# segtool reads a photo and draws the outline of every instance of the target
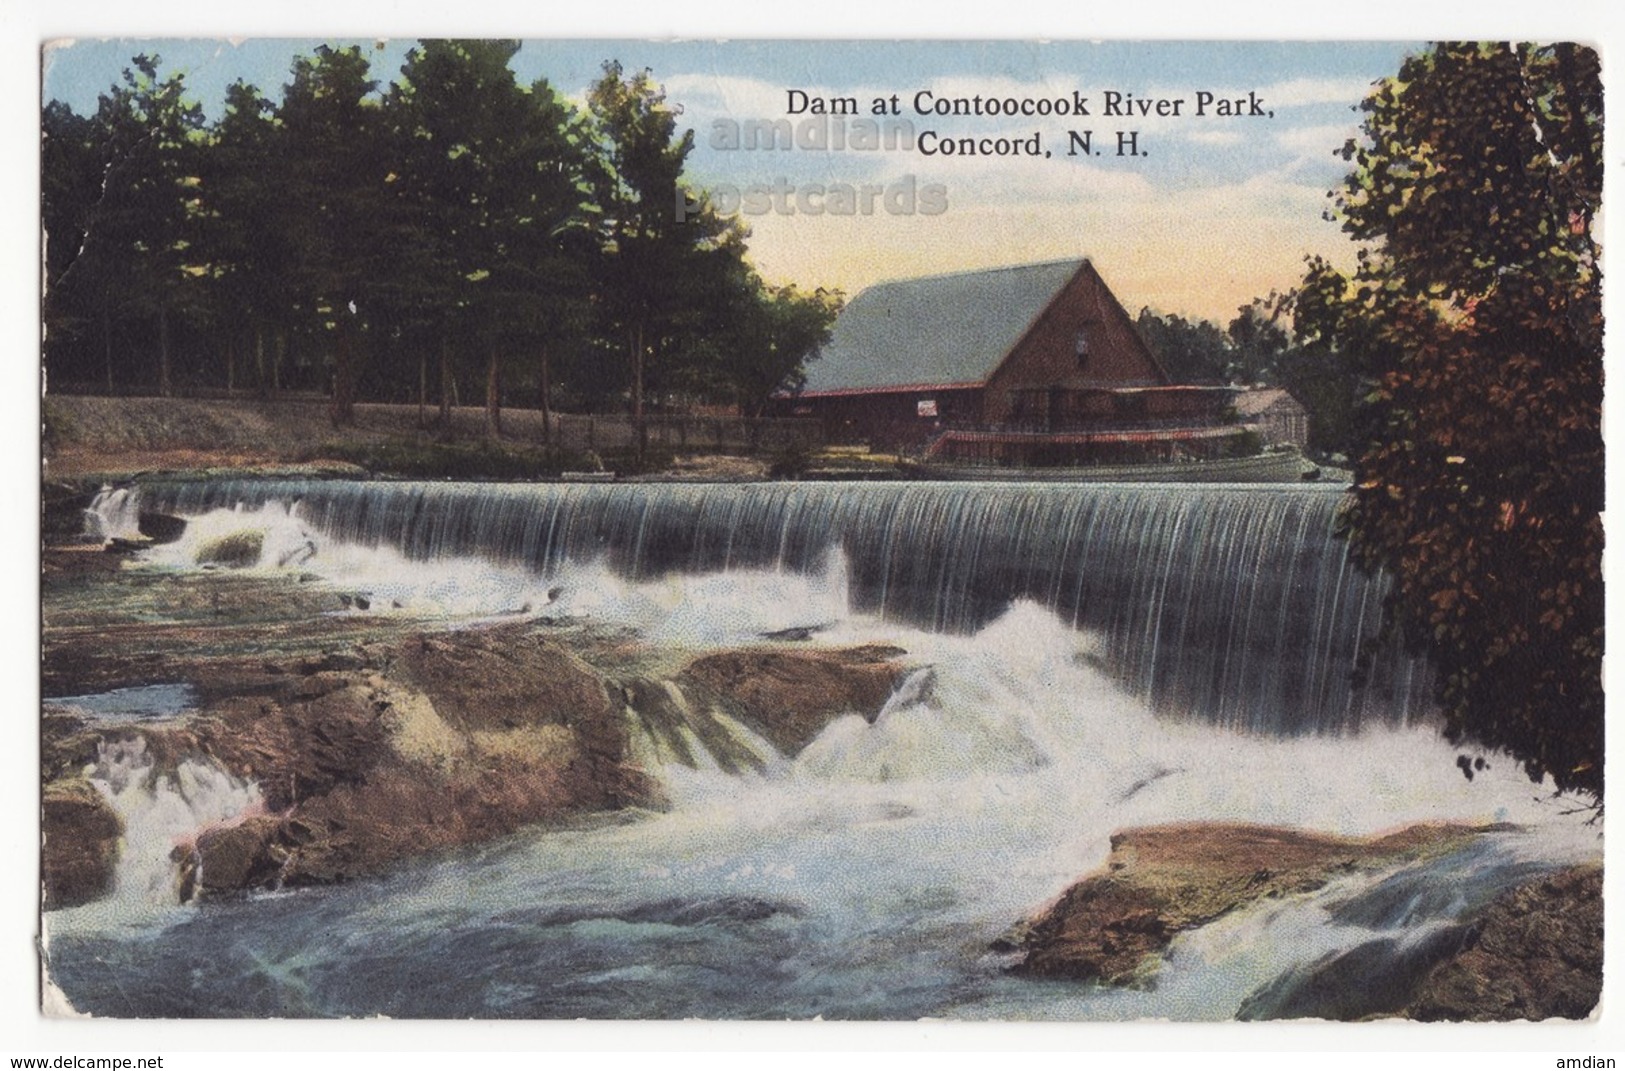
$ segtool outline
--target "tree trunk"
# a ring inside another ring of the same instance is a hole
[[[451,422],[451,405],[455,384],[452,372],[449,337],[443,329],[441,336],[439,355],[440,378],[439,417],[442,435],[449,435]]]
[[[226,386],[228,397],[235,391],[235,380],[236,358],[238,347],[238,340],[234,332],[227,340],[226,354],[227,362],[227,381]]]
[[[335,427],[354,425],[354,408],[359,364],[351,322],[341,312],[338,318],[333,386],[330,408],[330,420]]]
[[[633,422],[635,455],[640,467],[644,460],[646,448],[646,427],[644,413],[644,326],[640,323],[632,331],[633,363]]]
[[[263,326],[256,326],[254,333],[254,357],[256,373],[256,391],[258,396],[263,399],[267,396],[269,386],[267,372],[265,356],[265,334]]]
[[[499,341],[494,331],[488,342],[488,354],[485,407],[486,411],[487,435],[501,438],[501,382]]]
[[[426,420],[427,363],[426,350],[419,346],[419,363],[418,406],[417,425],[419,429],[425,428]]]
[[[550,362],[547,342],[543,340],[540,349],[540,397],[543,426],[543,445],[551,449],[552,444],[550,382]]]
[[[102,312],[103,335],[107,390],[110,395],[114,392],[114,370],[111,319],[110,314],[104,305]]]
[[[287,357],[287,334],[285,329],[278,329],[276,337],[275,357],[272,367],[272,386],[274,391],[280,393],[282,388],[281,372]]]
[[[173,393],[169,331],[167,305],[160,303],[158,309],[159,331],[159,365],[160,379],[159,386],[160,396],[171,397]]]

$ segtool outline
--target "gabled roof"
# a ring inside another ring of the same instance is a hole
[[[1066,284],[1088,261],[1072,260],[888,282],[869,287],[850,302],[836,320],[830,340],[808,364],[804,395],[952,386],[980,387],[993,373]]]
[[[1279,406],[1303,410],[1302,406],[1286,389],[1276,388],[1256,388],[1239,392],[1236,396],[1234,406],[1238,415],[1242,417],[1258,416],[1270,409]]]

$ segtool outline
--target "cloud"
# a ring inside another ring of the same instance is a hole
[[[1324,125],[1284,128],[1276,133],[1274,141],[1282,147],[1297,153],[1317,156],[1328,155],[1342,148],[1349,138],[1358,136],[1360,132],[1357,124],[1351,123],[1338,125]]]
[[[1200,144],[1215,146],[1230,146],[1242,144],[1247,140],[1242,133],[1232,130],[1196,130],[1186,133],[1186,140]]]
[[[1290,107],[1331,104],[1357,105],[1369,93],[1372,83],[1368,78],[1353,78],[1293,79],[1263,88],[1259,93],[1274,107]]]

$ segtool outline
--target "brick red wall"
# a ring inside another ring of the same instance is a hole
[[[1091,265],[1086,265],[1061,291],[987,383],[983,418],[994,424],[1008,419],[1013,388],[1057,387],[1071,391],[1084,388],[1164,385],[1169,382],[1139,337],[1131,319]],[[1081,364],[1076,353],[1076,336],[1080,328],[1088,331],[1089,355]]]

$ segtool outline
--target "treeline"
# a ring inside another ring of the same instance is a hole
[[[240,80],[229,88],[222,116],[210,124],[179,73],[162,75],[159,56],[138,55],[89,117],[53,101],[43,111],[42,206],[46,235],[45,362],[49,383],[127,392],[323,390],[336,423],[350,422],[357,400],[412,402],[441,409],[483,400],[490,432],[500,433],[503,404],[580,409],[630,408],[636,422],[661,402],[728,405],[757,416],[774,390],[799,386],[804,356],[826,337],[841,295],[765,285],[745,256],[746,230],[687,188],[683,171],[694,142],[650,74],[607,63],[580,110],[544,80],[521,86],[509,66],[519,42],[430,40],[411,50],[397,78],[381,90],[360,47],[329,48],[294,58],[279,101]]]
[[[1223,327],[1210,321],[1162,314],[1143,307],[1135,321],[1142,337],[1176,382],[1258,385],[1284,388],[1309,411],[1309,451],[1321,456],[1340,455],[1345,462],[1364,445],[1358,418],[1360,401],[1371,388],[1371,372],[1348,348],[1335,346],[1320,327],[1326,316],[1325,295],[1313,286],[1323,266],[1314,266],[1302,285],[1285,294],[1273,293],[1238,309],[1236,316]]]

